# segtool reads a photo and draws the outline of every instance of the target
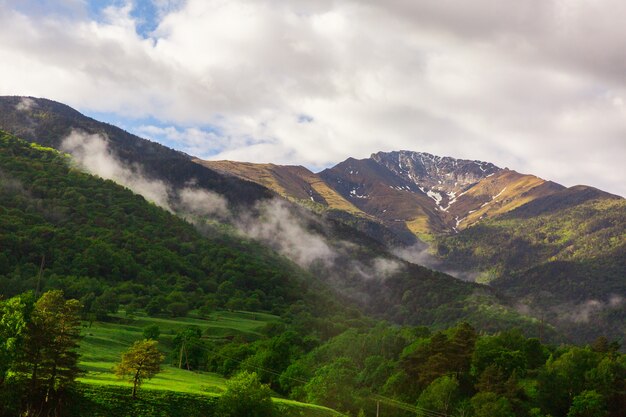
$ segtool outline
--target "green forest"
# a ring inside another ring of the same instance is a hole
[[[589,347],[547,343],[552,330],[540,323],[517,330],[507,312],[483,302],[479,290],[472,311],[481,328],[462,320],[470,286],[448,290],[463,295],[456,303],[458,315],[451,315],[449,310],[437,311],[437,300],[426,306],[417,302],[419,295],[404,290],[396,296],[428,318],[429,327],[388,322],[367,314],[318,278],[262,245],[208,225],[200,232],[191,224],[116,184],[81,172],[66,155],[1,133],[0,140],[0,403],[2,416],[158,416],[163,415],[220,416],[376,416],[446,416],[593,417],[626,415],[626,360],[618,343],[601,336]],[[152,368],[136,369],[137,357],[152,354]],[[506,332],[497,323],[509,323]]]
[[[160,391],[138,389],[142,382],[159,373],[161,361],[179,368],[185,373],[212,372],[229,378],[224,389],[212,389],[204,395],[180,394],[171,396],[167,403],[168,410],[186,415],[261,416],[280,415],[280,403],[271,397],[286,398],[325,406],[347,415],[373,415],[376,408],[391,416],[569,416],[624,416],[626,408],[626,356],[620,353],[618,344],[602,337],[586,347],[544,345],[537,338],[527,338],[516,329],[496,334],[480,334],[466,322],[442,331],[433,332],[424,327],[403,327],[365,321],[325,341],[303,332],[282,320],[266,323],[258,340],[248,342],[242,337],[217,339],[208,337],[196,326],[181,327],[170,340],[167,358],[159,349],[160,328],[156,325],[147,326],[110,371],[122,378],[131,375],[126,389],[75,381],[89,371],[80,368],[81,318],[82,304],[76,299],[65,299],[61,290],[51,290],[36,298],[31,291],[0,302],[0,329],[1,341],[0,396],[3,415],[79,415],[88,409],[96,415],[110,415],[111,410],[122,415],[132,409],[135,415],[167,415],[154,412],[152,401],[164,401]],[[312,416],[321,409],[305,409],[300,411]]]

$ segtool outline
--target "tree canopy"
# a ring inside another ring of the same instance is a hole
[[[125,378],[130,377],[129,382],[133,383],[132,398],[136,397],[138,389],[144,381],[152,378],[161,371],[161,364],[165,357],[158,349],[158,340],[148,340],[136,341],[122,356],[120,363],[115,367],[114,371],[119,378]]]

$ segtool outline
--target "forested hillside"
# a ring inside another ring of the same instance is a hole
[[[2,317],[0,354],[5,358],[0,388],[5,416],[13,415],[21,404],[27,408],[40,403],[52,410],[62,404],[92,413],[131,408],[142,417],[163,397],[148,391],[137,404],[127,399],[95,399],[89,387],[70,388],[78,372],[66,373],[62,385],[52,384],[57,362],[67,370],[78,369],[77,337],[78,318],[97,327],[103,319],[113,328],[108,337],[129,345],[128,324],[136,314],[159,318],[192,316],[200,322],[209,320],[215,310],[269,311],[281,316],[251,339],[243,337],[214,337],[191,324],[163,337],[171,363],[189,371],[213,372],[246,380],[269,398],[269,392],[355,414],[372,416],[377,401],[389,416],[441,413],[481,416],[583,416],[588,411],[623,416],[625,363],[618,344],[601,337],[591,348],[542,346],[539,339],[526,337],[521,330],[501,331],[518,326],[529,336],[554,337],[547,325],[525,318],[502,304],[491,290],[385,256],[374,250],[377,244],[361,234],[362,244],[355,259],[383,270],[400,265],[386,279],[365,281],[357,268],[343,278],[343,291],[356,281],[370,285],[371,294],[378,291],[379,303],[367,303],[366,311],[407,324],[403,327],[369,318],[327,286],[328,280],[321,280],[270,250],[212,222],[197,228],[117,184],[81,172],[67,155],[3,134],[0,140],[1,197],[0,221]],[[57,331],[67,332],[67,344],[50,345],[65,355],[46,363],[46,373],[32,376],[40,359],[26,347],[46,346]],[[186,402],[172,393],[167,403],[172,410],[216,410],[225,402],[192,397]],[[343,224],[329,235],[339,240],[352,232]],[[48,320],[51,299],[64,320]],[[482,334],[466,322],[448,327],[465,320],[494,335]],[[146,329],[144,337],[159,338],[158,331]],[[343,270],[348,271],[357,264],[345,264]],[[29,343],[36,336],[45,342]],[[431,328],[410,326],[427,323]],[[325,269],[312,265],[311,272]],[[54,323],[64,323],[60,331]]]
[[[439,238],[437,245],[437,253],[457,268],[480,271],[479,281],[486,282],[534,308],[535,314],[557,323],[571,334],[577,334],[579,339],[589,341],[602,334],[623,338],[626,333],[626,280],[626,201],[622,198],[588,187],[581,186],[564,190],[556,194],[536,200],[506,214],[475,225],[456,235]]]
[[[0,104],[4,110],[0,118],[0,124],[37,142],[63,149],[70,137],[74,142],[75,156],[84,168],[90,169],[90,165],[113,165],[122,175],[122,183],[169,210],[202,223],[206,222],[208,213],[211,226],[208,234],[214,239],[225,239],[245,246],[253,239],[285,256],[365,311],[401,323],[449,326],[465,318],[480,328],[497,329],[516,323],[528,329],[538,326],[538,321],[528,320],[515,311],[493,291],[485,287],[458,281],[445,274],[407,263],[388,253],[389,247],[407,244],[406,238],[396,236],[384,225],[367,218],[336,210],[311,211],[279,199],[266,199],[272,192],[257,185],[215,172],[192,162],[188,156],[86,117],[65,105],[42,99],[30,99],[34,105],[27,109],[19,109],[16,105],[20,98],[2,97]],[[187,248],[182,276],[189,276],[189,271],[207,270],[202,264],[207,257]],[[257,297],[268,299],[268,280],[264,280],[266,286],[254,287],[263,293]],[[232,227],[220,234],[214,229],[217,224],[227,223]],[[158,262],[165,262],[164,257],[132,258],[135,263],[158,258]],[[41,261],[29,259],[31,277]],[[124,250],[111,258],[127,255],[129,247],[117,245]],[[110,220],[122,230],[127,223]],[[120,212],[120,205],[112,201],[111,209]],[[81,132],[107,135],[95,137],[74,132]],[[88,156],[95,151],[98,157],[91,160]],[[100,175],[107,175],[110,171],[104,168]],[[163,300],[158,300],[155,305],[164,306]],[[108,175],[118,181],[120,175]],[[261,303],[266,308],[274,303]],[[29,252],[32,258],[42,257]],[[134,267],[131,262],[123,268]],[[204,285],[205,292],[212,288]]]
[[[334,297],[326,293],[315,279],[290,262],[253,242],[233,237],[217,230],[206,230],[206,239],[192,225],[156,206],[111,181],[106,181],[84,173],[72,167],[69,159],[56,151],[29,144],[3,133],[0,144],[0,247],[0,293],[8,296],[29,290],[63,289],[69,297],[81,299],[88,310],[101,317],[123,305],[132,308],[143,308],[180,314],[190,309],[223,307],[273,311],[281,314],[293,303],[303,301],[319,313],[335,311]]]
[[[525,318],[506,305],[487,287],[460,281],[444,274],[404,262],[386,253],[383,246],[340,222],[327,223],[309,214],[300,213],[302,239],[307,238],[316,243],[319,235],[326,236],[328,249],[334,248],[340,256],[326,258],[315,255],[316,247],[300,248],[299,256],[314,255],[307,272],[264,247],[231,231],[204,224],[202,234],[190,224],[110,181],[104,181],[72,168],[71,161],[54,150],[28,144],[5,134],[2,141],[3,198],[3,247],[1,289],[8,295],[38,287],[64,289],[68,296],[80,299],[100,317],[122,306],[138,309],[149,307],[156,312],[174,310],[176,314],[200,307],[210,308],[221,307],[271,311],[281,315],[293,302],[302,301],[319,314],[328,315],[335,311],[334,300],[347,299],[365,311],[401,323],[447,326],[464,319],[483,329],[502,329],[515,323],[536,334],[540,323]],[[279,207],[268,207],[267,216],[283,215],[281,228],[290,227],[290,210]],[[274,241],[278,249],[297,244],[295,240]]]
[[[234,210],[241,206],[250,206],[257,202],[271,197],[272,193],[267,189],[254,183],[223,175],[193,162],[190,156],[157,143],[139,137],[112,125],[100,122],[85,116],[68,106],[51,100],[43,99],[31,99],[35,105],[28,109],[19,109],[20,97],[0,97],[0,128],[30,142],[38,143],[44,146],[60,149],[64,140],[74,131],[90,134],[105,135],[114,150],[115,157],[127,165],[140,164],[145,176],[150,179],[163,181],[176,188],[181,188],[188,185],[191,180],[199,188],[217,192],[228,200]],[[170,199],[177,198],[173,194]]]

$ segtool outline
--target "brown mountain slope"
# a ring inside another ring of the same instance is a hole
[[[538,198],[563,190],[565,187],[550,181],[546,181],[535,176],[521,174],[511,170],[502,170],[481,180],[462,194],[458,196],[456,201],[448,207],[448,221],[453,218],[455,222],[454,227],[458,230],[466,228],[484,218],[490,218],[510,211]]]
[[[499,168],[492,164],[480,161],[462,160],[409,151],[374,153],[371,158],[362,160],[349,159],[320,173],[321,178],[348,200],[367,213],[387,222],[402,222],[415,234],[452,232],[460,230],[482,219],[489,218],[505,213],[535,199],[562,190],[562,186],[531,175],[524,175],[511,170]]]
[[[439,215],[432,199],[415,184],[398,175],[371,159],[358,160],[351,158],[329,169],[322,171],[319,175],[332,188],[363,211],[379,219],[391,227],[407,227],[414,233],[423,233],[432,231],[443,232],[446,228]]]
[[[366,159],[359,160],[350,158],[328,169],[316,174],[301,166],[283,166],[271,164],[256,164],[243,162],[194,160],[196,162],[219,172],[226,173],[261,184],[292,200],[301,201],[312,201],[328,208],[375,220],[400,233],[406,233],[407,229],[416,236],[458,232],[482,220],[503,214],[538,198],[547,196],[565,189],[561,185],[530,175],[521,174],[508,169],[503,169],[487,162],[441,157],[425,153],[406,151],[379,152]]]
[[[323,205],[329,208],[345,211],[352,214],[365,215],[363,212],[330,187],[317,175],[302,166],[284,166],[272,164],[264,164],[230,161],[207,161],[195,158],[195,162],[219,172],[236,176],[262,185],[273,190],[284,197],[295,200],[309,200]]]

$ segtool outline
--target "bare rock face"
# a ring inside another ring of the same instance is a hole
[[[393,152],[379,152],[370,156],[373,160],[407,181],[415,184],[421,189],[429,190],[446,194],[460,193],[481,180],[494,174],[502,169],[488,162],[466,160],[437,156],[427,153],[407,151],[395,151]]]

